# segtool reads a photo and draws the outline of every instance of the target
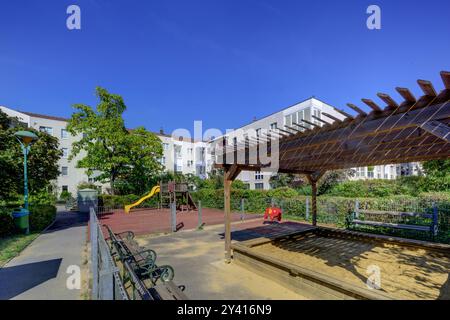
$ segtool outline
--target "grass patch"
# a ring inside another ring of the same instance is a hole
[[[40,232],[36,232],[28,235],[20,234],[22,235],[15,235],[3,238],[0,238],[0,268],[4,266],[9,260],[16,256],[24,249],[33,241],[39,236]]]

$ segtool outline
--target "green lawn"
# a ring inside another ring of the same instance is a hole
[[[39,236],[39,232],[35,233],[32,233],[28,235],[16,235],[4,238],[0,238],[0,268],[4,266],[10,259],[16,256],[27,246],[35,239]]]

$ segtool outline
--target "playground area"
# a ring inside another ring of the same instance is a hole
[[[100,223],[109,225],[115,232],[133,231],[137,235],[142,235],[156,233],[162,233],[171,232],[172,228],[171,221],[171,210],[166,208],[158,209],[146,208],[133,209],[132,213],[127,214],[123,209],[112,209],[104,211],[99,216]],[[177,231],[195,229],[199,226],[199,211],[177,211],[176,218]],[[207,226],[223,224],[224,218],[223,210],[203,208],[201,211],[201,223]],[[250,214],[233,213],[233,222],[245,220],[258,219],[262,219],[262,215]]]

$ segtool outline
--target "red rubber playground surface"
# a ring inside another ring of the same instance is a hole
[[[119,209],[115,210],[99,215],[99,223],[108,225],[115,233],[127,231],[133,231],[136,235],[140,235],[154,233],[171,232],[170,209],[134,209],[128,214]],[[188,230],[198,228],[198,211],[183,212],[177,211],[177,222],[178,230]],[[205,226],[224,224],[224,214],[223,210],[202,208],[202,221]],[[232,222],[241,221],[241,217],[246,221],[250,220],[262,221],[264,215],[232,213]]]

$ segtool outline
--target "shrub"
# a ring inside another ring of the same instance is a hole
[[[0,211],[0,238],[5,237],[11,235],[14,231],[14,223],[10,212],[12,211],[7,208],[1,208]]]
[[[111,195],[103,194],[99,196],[99,206],[109,207],[114,208],[124,207],[126,205],[132,204],[141,198],[143,196],[132,195],[134,194],[126,195]],[[156,207],[159,203],[159,197],[160,196],[156,195],[148,199],[141,204],[141,206],[146,207]]]
[[[62,191],[59,198],[60,200],[65,201],[69,200],[73,198],[71,193],[67,191]]]
[[[48,226],[55,220],[56,214],[56,207],[52,205],[40,204],[34,204],[30,206],[30,231],[40,231],[44,229]]]

